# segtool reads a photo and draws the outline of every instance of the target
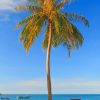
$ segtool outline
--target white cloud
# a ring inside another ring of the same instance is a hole
[[[100,81],[88,81],[72,80],[54,80],[53,82],[52,80],[53,92],[54,93],[62,93],[60,94],[67,93],[93,93],[97,94],[95,93],[100,93]],[[29,80],[27,81],[23,81],[10,84],[0,84],[0,92],[7,93],[31,93],[40,94],[38,93],[42,94],[47,93],[46,82],[46,80]]]
[[[9,19],[9,14],[7,14],[9,10],[10,13],[11,12],[15,12],[15,7],[19,4],[25,4],[26,2],[26,0],[0,0],[0,21],[8,21]]]
[[[0,0],[0,10],[3,11],[14,11],[15,10],[15,6],[18,4],[21,4],[26,3],[26,0]]]
[[[76,94],[93,94],[100,93],[100,81],[89,81],[83,80],[85,81],[75,80],[63,80],[59,81],[54,81],[53,85],[54,91],[54,93],[61,93]]]
[[[29,94],[34,93],[38,94],[36,93],[43,93],[41,92],[45,93],[44,92],[46,93],[46,82],[43,80],[30,80],[26,81],[22,81],[14,83],[8,84],[0,84],[0,92],[8,94],[9,92],[9,94],[16,93],[14,94],[19,93],[24,94],[22,93],[26,94],[28,93]]]
[[[13,6],[15,6],[16,5],[13,0],[0,0],[0,10],[14,10]]]

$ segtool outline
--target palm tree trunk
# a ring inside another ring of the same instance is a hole
[[[49,25],[49,33],[50,31],[49,36],[48,43],[47,52],[46,65],[46,69],[47,77],[47,81],[48,95],[48,100],[52,100],[52,94],[51,83],[50,70],[50,55],[51,47],[51,43],[52,33],[51,35],[52,29],[52,22],[50,22]]]

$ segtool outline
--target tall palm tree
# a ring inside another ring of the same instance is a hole
[[[47,50],[46,66],[47,80],[48,96],[48,100],[52,100],[52,92],[51,85],[50,68],[50,55],[51,47],[56,47],[61,44],[62,45],[64,45],[68,50],[68,54],[70,57],[70,52],[71,48],[77,49],[78,47],[82,45],[83,41],[83,37],[82,35],[75,25],[69,20],[74,20],[83,22],[85,25],[86,26],[88,27],[89,25],[88,21],[85,18],[85,17],[75,14],[69,12],[65,12],[65,11],[62,12],[60,11],[64,9],[64,7],[67,7],[71,0],[26,0],[29,2],[25,5],[20,5],[15,8],[18,10],[25,10],[31,12],[31,15],[26,18],[20,22],[18,23],[17,28],[18,28],[23,25],[24,26],[23,30],[20,35],[20,39],[24,46],[25,50],[26,48],[27,53],[29,49],[34,42],[35,38],[41,33],[41,29],[42,29],[44,25],[46,27],[45,34],[43,42],[43,48]]]

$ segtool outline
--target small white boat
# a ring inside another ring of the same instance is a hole
[[[31,97],[29,96],[18,96],[15,98],[20,99],[29,99]]]

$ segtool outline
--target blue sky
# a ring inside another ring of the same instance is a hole
[[[17,12],[13,9],[16,5],[22,3],[15,0],[0,0],[0,92],[7,93],[47,93],[46,84],[45,59],[46,61],[46,51],[42,49],[42,42],[44,34],[44,30],[42,30],[41,34],[35,41],[35,42],[30,50],[30,51],[27,55],[22,45],[19,40],[19,35],[22,29],[16,30],[16,27],[15,29],[17,23],[28,15],[28,13],[24,12]],[[51,74],[53,86],[53,93],[100,93],[100,40],[100,29],[99,31],[100,23],[100,6],[99,8],[100,1],[98,0],[77,0],[77,2],[73,3],[67,8],[64,10],[68,11],[83,15],[89,20],[90,24],[90,28],[86,28],[83,24],[79,22],[77,25],[80,30],[83,34],[85,40],[83,46],[80,48],[75,52],[72,50],[70,59],[68,59],[67,54],[67,50],[64,46],[60,46],[56,48],[52,48],[51,57]]]

